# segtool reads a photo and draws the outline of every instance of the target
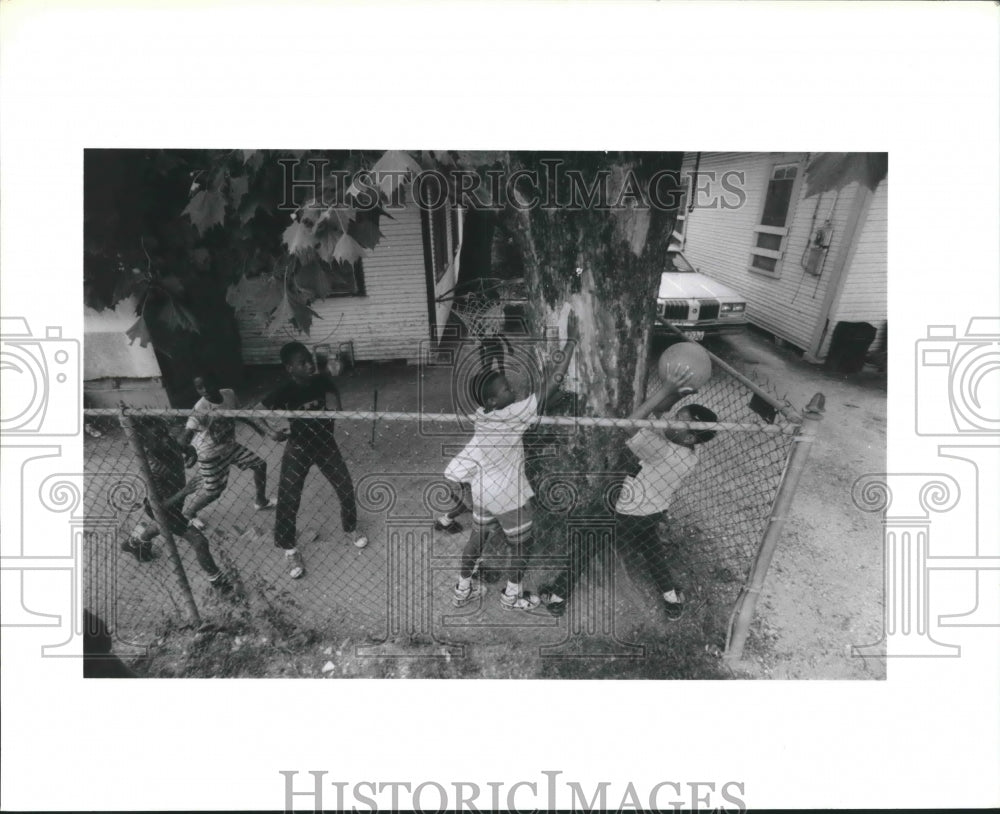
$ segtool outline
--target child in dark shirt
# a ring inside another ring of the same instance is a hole
[[[364,548],[368,543],[367,537],[357,530],[357,510],[353,483],[334,436],[334,419],[290,419],[290,434],[281,460],[274,534],[275,545],[285,551],[289,576],[294,579],[302,577],[305,571],[303,559],[296,546],[296,523],[304,484],[310,469],[315,465],[333,487],[340,501],[342,527],[350,536],[356,548]],[[319,373],[308,349],[299,342],[292,342],[281,347],[280,358],[289,376],[289,381],[262,399],[260,404],[267,409],[320,411],[341,409],[340,395],[325,359],[321,359]]]
[[[185,497],[197,489],[199,483],[195,478],[186,483],[183,450],[171,435],[167,423],[163,418],[146,416],[137,419],[134,423],[152,475],[152,482],[149,486],[160,500],[167,517],[168,529],[172,535],[182,537],[192,545],[199,564],[214,588],[225,594],[233,592],[233,586],[220,569],[211,554],[208,541],[200,531],[190,525],[182,510]],[[122,544],[122,550],[135,556],[140,563],[152,560],[155,556],[152,540],[162,532],[155,519],[149,499],[144,498],[145,512],[154,522],[140,524],[129,539]]]

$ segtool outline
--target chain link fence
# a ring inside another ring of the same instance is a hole
[[[204,450],[196,463],[178,442],[193,411],[156,409],[86,410],[86,420],[104,431],[100,437],[85,437],[85,495],[88,518],[100,519],[105,533],[91,535],[86,557],[86,603],[112,620],[119,640],[142,646],[166,626],[207,621],[233,603],[254,603],[273,619],[362,642],[357,657],[448,655],[497,641],[533,647],[543,656],[632,655],[642,652],[642,637],[670,636],[678,623],[668,597],[683,600],[683,624],[701,630],[704,642],[739,655],[746,630],[732,642],[743,602],[744,629],[769,558],[768,539],[781,530],[776,508],[795,491],[788,465],[809,421],[715,357],[715,375],[701,391],[678,402],[671,414],[694,402],[714,412],[717,421],[645,420],[543,416],[522,432],[475,436],[495,460],[514,460],[523,448],[534,527],[525,554],[524,588],[547,599],[531,612],[508,612],[499,603],[516,552],[517,520],[492,524],[473,578],[486,595],[468,604],[454,602],[462,552],[475,525],[474,514],[456,507],[464,488],[442,477],[449,462],[465,450],[478,429],[467,409],[453,413],[313,412],[214,410],[211,421],[229,425],[228,451],[207,468]],[[473,472],[463,493],[480,505],[493,480]],[[286,549],[295,545],[305,572],[295,579]],[[258,433],[295,425],[287,441]]]

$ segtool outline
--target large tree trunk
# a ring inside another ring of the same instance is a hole
[[[193,378],[206,372],[213,373],[221,386],[239,389],[243,383],[243,366],[238,325],[233,309],[226,303],[224,293],[220,285],[210,279],[198,286],[193,286],[184,302],[197,322],[200,330],[196,333],[167,326],[159,316],[159,309],[155,306],[150,308],[148,325],[163,377],[163,382],[171,407],[182,409],[192,408],[198,397],[193,385]]]
[[[528,322],[535,336],[541,337],[558,325],[562,341],[570,313],[578,323],[579,338],[575,354],[575,411],[581,415],[626,416],[644,397],[648,352],[658,285],[677,211],[655,206],[642,207],[614,206],[624,186],[635,181],[644,190],[657,173],[679,173],[682,154],[642,153],[625,154],[579,153],[559,155],[590,184],[602,171],[608,173],[607,206],[544,209],[508,207],[501,217],[519,245],[530,295]],[[604,473],[616,464],[624,433],[583,432],[566,447],[576,472]],[[546,156],[516,154],[511,157],[511,169],[539,170],[539,161]],[[541,199],[570,200],[571,191],[564,172],[555,197],[543,182]],[[669,185],[669,179],[660,184],[661,192]]]

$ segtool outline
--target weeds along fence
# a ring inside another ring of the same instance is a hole
[[[87,537],[85,603],[113,622],[119,640],[144,646],[165,626],[209,622],[229,602],[249,602],[297,627],[360,641],[357,657],[460,655],[465,647],[500,641],[536,646],[541,657],[630,656],[685,625],[701,641],[739,659],[759,591],[812,436],[816,409],[802,416],[716,359],[716,374],[701,392],[678,403],[676,409],[695,401],[717,413],[717,423],[545,416],[524,434],[482,436],[478,454],[506,461],[522,443],[533,499],[534,533],[523,585],[532,592],[555,584],[566,595],[565,612],[510,613],[499,606],[512,548],[501,533],[489,536],[475,575],[488,590],[483,598],[457,608],[452,601],[462,552],[473,525],[469,512],[457,515],[455,528],[435,529],[435,521],[455,506],[456,487],[443,478],[444,469],[474,437],[471,417],[449,413],[213,411],[211,436],[221,440],[183,473],[176,441],[193,411],[156,409],[86,410],[86,418],[105,432],[85,439],[85,498],[87,515],[103,532]],[[196,514],[215,562],[237,587],[236,598],[221,597],[198,550],[198,533],[183,528],[195,502],[206,503]],[[713,430],[715,437],[695,447],[697,458],[664,440],[664,430]],[[667,618],[662,591],[672,587],[684,592],[687,607],[680,622]],[[306,572],[295,580],[289,575],[290,560],[275,540],[300,551]],[[274,429],[294,425],[292,438],[279,442],[257,435],[264,420]],[[161,531],[146,550],[128,541],[154,521]],[[350,531],[352,497],[367,547],[357,547]],[[169,505],[185,480],[193,491]],[[274,508],[257,508],[261,496],[277,500]],[[218,465],[220,444],[234,463]],[[647,513],[667,502],[670,510],[662,516]],[[492,489],[473,474],[472,489]],[[610,451],[594,466],[596,449]],[[173,466],[173,485],[163,479]]]

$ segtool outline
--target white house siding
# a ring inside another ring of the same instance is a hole
[[[746,201],[737,209],[709,208],[696,199],[696,206],[688,215],[685,230],[685,253],[690,261],[704,273],[733,287],[747,298],[747,314],[750,321],[801,349],[807,349],[820,315],[833,264],[843,238],[851,204],[857,190],[856,184],[846,187],[837,195],[831,192],[805,199],[803,182],[807,153],[701,153],[699,173],[714,172],[719,180],[725,172],[734,170],[745,174]],[[751,250],[755,239],[754,227],[759,224],[771,170],[775,163],[789,163],[796,160],[800,163],[799,182],[790,214],[791,219],[777,278],[750,271]],[[805,272],[801,262],[814,232],[829,216],[834,232],[822,273],[818,278]],[[694,172],[695,154],[685,155],[683,173]],[[711,188],[735,203],[735,195],[722,189],[718,180]]]
[[[833,330],[837,322],[868,322],[877,328],[879,332],[871,347],[878,347],[882,341],[887,323],[887,275],[888,183],[887,179],[875,190],[866,219],[860,231],[853,258],[847,271],[840,297],[831,314],[830,325],[820,355],[825,356],[828,351]]]
[[[161,382],[161,371],[152,346],[142,347],[139,342],[131,342],[125,333],[136,320],[136,299],[131,297],[118,303],[116,308],[98,312],[87,307],[84,312],[84,389],[87,407],[115,407],[122,401],[135,406],[169,406],[167,396]]]
[[[270,337],[263,335],[261,316],[249,310],[238,316],[245,364],[277,364],[280,347],[288,341],[297,340],[309,345],[321,342],[336,344],[352,340],[356,360],[417,359],[430,338],[427,286],[420,212],[416,207],[408,206],[381,220],[382,239],[370,255],[363,260],[366,296],[331,298],[313,303],[311,307],[322,319],[314,320],[309,336],[297,334],[289,327]]]

